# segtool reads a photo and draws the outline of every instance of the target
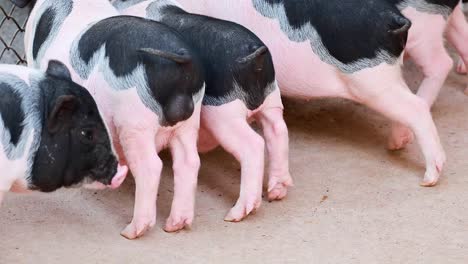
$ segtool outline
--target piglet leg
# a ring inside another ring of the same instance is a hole
[[[421,43],[425,43],[408,51],[416,64],[420,66],[425,77],[418,90],[417,95],[423,99],[430,108],[438,96],[438,95],[453,64],[452,60],[445,49],[441,33],[439,38],[436,40],[426,40]],[[409,143],[413,141],[413,133],[410,128],[400,123],[394,123],[392,129],[392,135],[389,141],[389,149],[395,150],[404,148]]]
[[[436,184],[439,178],[446,159],[445,154],[440,142],[436,128],[430,113],[430,108],[427,102],[421,98],[415,95],[408,89],[401,76],[399,65],[392,65],[382,64],[373,68],[362,70],[349,76],[351,80],[350,90],[352,95],[355,96],[357,100],[383,114],[393,120],[411,128],[415,134],[423,153],[426,163],[426,172],[423,180],[421,186],[432,186]]]
[[[415,63],[421,67],[424,75],[424,79],[419,88],[417,94],[420,97],[425,100],[425,101],[430,108],[435,101],[453,65],[453,61],[446,51],[443,41],[442,31],[439,37],[422,40],[424,44],[418,47],[414,47],[408,51]]]
[[[458,52],[460,56],[457,68],[457,72],[462,74],[466,74],[467,70],[466,65],[468,65],[468,24],[465,17],[461,7],[461,2],[454,10],[449,20],[447,32],[447,36],[448,40],[452,43]],[[465,92],[468,94],[468,85]]]
[[[141,236],[155,225],[156,217],[156,205],[157,193],[163,164],[157,155],[155,148],[155,138],[156,132],[151,129],[134,129],[124,128],[119,135],[120,141],[128,164],[135,179],[136,187],[134,213],[132,221],[120,234],[129,239],[134,239]]]
[[[198,152],[201,153],[206,153],[213,150],[214,149],[219,146],[219,142],[216,141],[216,140],[208,128],[205,127],[205,124],[201,124],[199,132],[198,142],[197,144]]]
[[[415,22],[409,32],[409,37],[408,44],[406,48],[407,53],[421,69],[424,75],[424,78],[418,90],[417,95],[423,99],[430,108],[433,105],[447,77],[453,66],[453,62],[446,50],[444,44],[443,36],[446,25],[446,21],[439,15],[434,15],[422,13],[412,9],[405,14]],[[401,149],[413,141],[414,135],[412,129],[400,123],[394,123],[392,127],[391,134],[388,145],[389,149],[394,150]],[[427,33],[427,25],[430,25],[431,30]]]
[[[210,131],[214,137],[226,151],[232,154],[241,163],[241,182],[239,198],[234,206],[225,217],[225,221],[238,222],[261,206],[262,187],[264,170],[264,150],[265,144],[263,138],[254,131],[247,122],[247,110],[244,104],[237,100],[220,106],[204,106],[202,109],[202,122]]]
[[[174,232],[182,229],[186,226],[190,227],[193,221],[194,214],[195,198],[198,174],[200,166],[200,159],[197,150],[197,142],[198,128],[190,128],[188,129],[182,129],[177,132],[178,133],[170,143],[170,147],[173,159],[174,183],[174,194],[170,216],[167,220],[164,230],[167,232]]]
[[[270,201],[283,199],[287,194],[287,187],[294,185],[289,170],[289,143],[288,130],[285,122],[283,118],[283,107],[278,89],[268,96],[261,111],[257,114],[256,119],[261,123],[266,144],[269,160],[268,173],[269,177],[268,190],[268,199]]]

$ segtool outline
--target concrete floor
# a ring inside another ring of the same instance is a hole
[[[290,128],[291,156],[291,171],[296,185],[283,202],[265,203],[258,212],[241,223],[226,223],[221,219],[236,199],[239,186],[239,166],[233,158],[220,150],[202,156],[195,220],[192,230],[171,234],[163,232],[161,228],[169,212],[173,190],[169,155],[163,154],[165,165],[158,203],[157,226],[144,237],[136,241],[128,241],[118,234],[132,217],[134,181],[129,180],[117,191],[62,190],[52,194],[8,195],[0,210],[0,263],[468,263],[468,163],[465,159],[468,155],[468,98],[463,93],[467,78],[452,73],[432,112],[449,159],[440,184],[433,188],[423,188],[417,185],[424,172],[424,163],[418,147],[413,143],[406,151],[389,152],[384,148],[389,127],[386,119],[363,107],[343,100],[318,100],[310,102],[286,101],[286,120]],[[406,75],[411,76],[409,83],[416,87],[418,77],[411,66]]]

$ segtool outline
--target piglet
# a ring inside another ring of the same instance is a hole
[[[25,32],[26,52],[28,63],[32,67],[44,69],[47,60],[56,59],[70,67],[73,80],[82,85],[92,94],[110,130],[113,142],[122,164],[128,164],[135,179],[136,188],[134,212],[132,221],[120,234],[129,239],[138,238],[156,224],[156,199],[163,164],[157,153],[167,147],[172,151],[175,188],[174,203],[168,220],[174,229],[191,224],[194,212],[194,198],[200,162],[196,146],[199,124],[201,103],[204,92],[203,68],[189,45],[184,42],[179,34],[168,27],[157,22],[136,17],[120,16],[108,0],[38,0],[30,16]]]
[[[177,30],[187,42],[191,44],[201,57],[206,74],[206,89],[202,107],[200,136],[198,147],[201,152],[209,151],[220,145],[237,159],[241,164],[241,179],[240,196],[235,205],[225,217],[225,221],[239,221],[258,208],[261,203],[262,186],[264,170],[264,139],[249,126],[249,122],[256,120],[262,126],[270,161],[269,170],[268,200],[279,200],[287,195],[287,187],[292,185],[288,162],[288,132],[283,117],[283,108],[270,52],[263,42],[249,30],[237,24],[231,22],[185,12],[175,0],[149,0],[133,5],[136,1],[118,1],[113,3],[123,14],[140,16],[159,21]]]
[[[236,22],[250,29],[266,43],[272,54],[279,86],[283,95],[291,97],[307,99],[319,97],[341,97],[361,103],[383,114],[398,124],[409,127],[415,134],[426,160],[426,172],[421,185],[432,186],[436,184],[442,171],[446,157],[430,112],[429,104],[423,99],[413,94],[408,88],[401,75],[401,64],[411,22],[401,14],[397,8],[384,0],[372,1],[311,0],[201,0],[197,1],[187,0],[178,1],[190,12],[207,15]],[[408,139],[405,135],[395,134],[390,137],[389,145],[392,149]]]
[[[69,71],[66,66],[57,61],[49,61],[45,73],[40,71],[20,66],[6,65],[0,65],[0,169],[2,173],[0,180],[0,204],[7,191],[20,192],[33,191],[51,192],[63,187],[70,187],[84,184],[88,186],[117,188],[124,181],[127,171],[127,166],[119,166],[114,149],[111,144],[110,137],[94,100],[87,90],[72,81]]]

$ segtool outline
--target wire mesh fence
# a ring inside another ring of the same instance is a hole
[[[19,64],[26,64],[24,48],[24,31],[30,10],[30,7],[22,8],[15,7],[9,0],[0,0],[0,63]]]

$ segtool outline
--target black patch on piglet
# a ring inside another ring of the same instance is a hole
[[[202,60],[205,70],[206,89],[203,105],[220,105],[235,99],[243,100],[249,110],[257,109],[264,101],[269,92],[268,87],[275,81],[275,74],[271,55],[266,47],[258,37],[246,28],[238,24],[201,15],[191,14],[175,6],[166,6],[160,11],[164,15],[161,22],[174,28],[180,32],[186,41],[196,49]],[[148,15],[152,13],[149,9]]]
[[[37,14],[37,20],[33,21],[33,27],[35,28],[33,41],[32,46],[32,55],[35,62],[41,61],[44,54],[49,48],[50,44],[59,32],[62,25],[68,15],[72,12],[73,8],[73,0],[61,0],[59,1],[46,1],[41,4],[41,11],[43,7],[44,9],[43,13]],[[34,66],[39,67],[39,65],[37,64]]]
[[[339,61],[345,64],[350,64],[361,59],[372,59],[376,57],[381,50],[388,52],[391,56],[398,57],[400,56],[404,48],[401,41],[401,37],[405,38],[408,31],[396,36],[390,32],[399,29],[401,20],[407,20],[394,5],[391,5],[385,1],[365,1],[319,0],[297,0],[293,1],[279,0],[253,0],[256,2],[263,2],[271,6],[282,6],[284,8],[289,25],[295,30],[299,30],[303,27],[309,24],[317,31],[321,41],[330,54]],[[397,22],[394,18],[400,17]],[[317,40],[310,39],[312,42]]]
[[[22,104],[22,99],[20,94],[14,88],[9,85],[5,83],[0,82],[0,114],[5,128],[9,131],[11,139],[11,143],[16,146],[20,139],[24,126],[25,115],[24,111],[21,106]]]
[[[33,44],[33,58],[36,59],[40,49],[43,44],[49,36],[51,32],[55,18],[56,14],[53,8],[48,8],[41,16],[37,25],[34,39]]]
[[[147,84],[151,91],[152,97],[161,105],[162,109],[174,109],[171,105],[175,98],[187,97],[182,101],[189,104],[192,100],[192,96],[199,92],[203,86],[203,69],[197,57],[192,51],[191,47],[187,45],[176,31],[160,23],[151,20],[129,16],[117,16],[99,21],[88,29],[82,36],[78,44],[78,49],[81,60],[88,64],[98,50],[105,45],[105,57],[109,59],[109,66],[116,78],[130,75],[140,64],[144,66]],[[174,121],[182,121],[180,117],[186,118],[192,116],[193,108],[189,105],[179,105],[181,110],[191,111],[179,114],[177,119],[165,120],[167,125],[174,125]],[[182,102],[175,99],[176,103]]]
[[[68,187],[81,182],[86,178],[94,181],[98,181],[109,185],[117,169],[117,160],[112,151],[110,139],[94,100],[86,89],[71,81],[68,69],[61,63],[57,61],[51,61],[46,72],[45,78],[38,83],[39,89],[41,93],[39,105],[43,106],[42,113],[42,123],[41,140],[35,156],[31,174],[31,188],[45,192],[50,192],[62,187]]]

